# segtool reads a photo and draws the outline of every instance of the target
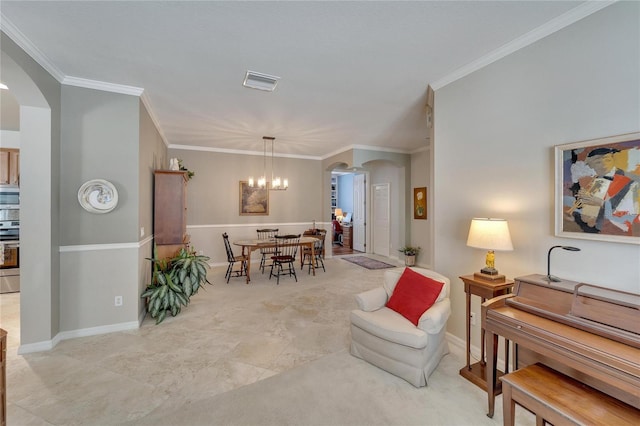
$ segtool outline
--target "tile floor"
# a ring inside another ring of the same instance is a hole
[[[228,285],[224,281],[225,266],[209,271],[210,285],[192,298],[192,303],[176,317],[168,317],[160,326],[147,317],[139,329],[63,341],[50,351],[17,356],[19,341],[19,294],[0,295],[0,326],[9,332],[7,379],[8,425],[88,425],[149,423],[159,413],[175,408],[189,413],[188,407],[205,404],[229,392],[333,354],[349,350],[349,312],[355,307],[354,294],[379,286],[385,270],[368,270],[335,257],[326,261],[326,272],[318,271],[316,278],[299,270],[297,284],[292,277],[283,277],[278,285],[266,275],[254,273],[251,284],[246,285],[243,278],[232,278]],[[463,358],[459,353],[454,365],[451,381],[462,381],[455,372]],[[474,387],[462,379],[463,386]],[[478,418],[485,422],[487,418],[481,414]],[[378,259],[392,263],[387,257]],[[498,417],[489,424],[498,424]]]
[[[253,274],[251,285],[246,285],[243,278],[232,278],[228,285],[223,282],[225,267],[212,268],[208,276],[214,284],[194,297],[191,304],[176,317],[170,317],[159,325],[147,317],[139,329],[63,341],[50,351],[19,356],[19,293],[0,295],[1,327],[8,331],[7,397],[9,425],[69,424],[114,424],[142,417],[161,404],[178,404],[199,400],[255,382],[348,347],[348,312],[356,306],[352,295],[379,285],[384,270],[370,271],[333,257],[327,260],[327,272],[319,271],[316,277],[298,270],[298,283],[289,277],[283,277],[278,285],[266,275]]]

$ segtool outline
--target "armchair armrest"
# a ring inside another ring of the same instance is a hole
[[[423,313],[418,322],[418,328],[430,334],[435,334],[441,331],[446,324],[451,312],[450,299],[448,298],[436,303]]]
[[[386,304],[387,300],[387,294],[383,287],[378,287],[373,289],[356,295],[355,298],[358,306],[360,310],[364,311],[369,312],[377,310],[381,308]]]

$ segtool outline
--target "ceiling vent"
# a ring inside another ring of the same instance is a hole
[[[246,73],[245,78],[243,84],[246,87],[271,92],[275,90],[278,81],[281,77],[273,76],[269,75],[248,70]]]

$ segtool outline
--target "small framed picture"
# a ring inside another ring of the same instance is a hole
[[[640,244],[640,132],[555,146],[555,236],[594,240]]]
[[[240,216],[258,216],[262,215],[269,216],[269,190],[266,188],[253,187],[249,186],[247,181],[240,181],[239,202],[239,212]]]
[[[418,188],[414,188],[414,219],[427,219],[427,187],[420,187]]]

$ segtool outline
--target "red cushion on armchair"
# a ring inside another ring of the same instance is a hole
[[[415,272],[409,268],[405,268],[404,272],[398,281],[393,292],[386,306],[402,315],[417,326],[419,320],[423,313],[433,305],[437,299],[443,287],[443,283]]]

